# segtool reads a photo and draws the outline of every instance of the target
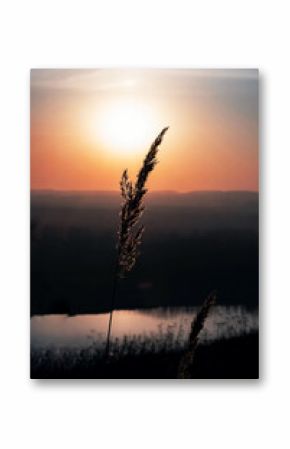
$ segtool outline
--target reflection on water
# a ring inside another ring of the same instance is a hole
[[[34,316],[31,320],[31,342],[33,347],[54,347],[58,348],[69,347],[87,347],[94,341],[102,343],[106,334],[109,316],[108,314],[95,314],[93,315],[79,315],[71,317],[64,315],[54,315]],[[150,338],[154,339],[169,332],[175,337],[182,340],[187,339],[191,323],[198,308],[157,308],[148,310],[123,310],[114,312],[112,336],[120,338],[133,336]],[[212,311],[206,322],[205,328],[201,335],[201,341],[238,336],[258,329],[258,311],[249,311],[242,307],[228,307],[216,306]]]

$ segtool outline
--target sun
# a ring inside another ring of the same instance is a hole
[[[116,153],[123,154],[138,152],[148,145],[152,138],[156,125],[154,118],[154,113],[150,107],[144,103],[132,100],[121,100],[108,104],[103,110],[100,119],[98,133],[101,140],[106,147]]]

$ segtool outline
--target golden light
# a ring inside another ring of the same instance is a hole
[[[107,149],[111,149],[114,153],[125,154],[139,152],[140,150],[144,151],[144,147],[148,146],[154,135],[154,131],[156,127],[156,123],[152,109],[144,103],[131,100],[121,100],[108,104],[102,111],[98,128],[98,136]]]

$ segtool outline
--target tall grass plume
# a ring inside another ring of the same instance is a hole
[[[124,278],[126,274],[130,272],[134,266],[139,253],[138,249],[142,241],[142,237],[144,232],[144,225],[137,226],[144,211],[144,196],[147,191],[146,184],[149,174],[153,170],[157,163],[157,155],[159,147],[168,128],[167,126],[159,134],[152,144],[143,162],[143,164],[137,176],[135,184],[130,181],[127,169],[123,172],[120,183],[121,195],[123,199],[120,215],[120,221],[118,231],[117,254],[116,267],[114,277],[108,329],[105,356],[107,358],[109,354],[111,327],[118,280]]]
[[[196,316],[191,325],[191,329],[186,350],[183,356],[180,361],[178,369],[178,373],[177,377],[185,379],[187,378],[191,378],[191,372],[193,364],[195,354],[199,339],[200,333],[204,327],[207,318],[212,307],[216,302],[216,291],[210,293],[203,303],[199,311]]]

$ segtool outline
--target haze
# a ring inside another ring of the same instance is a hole
[[[118,190],[120,174],[126,167],[133,179],[150,144],[165,125],[170,127],[160,151],[159,158],[160,163],[150,178],[149,185],[150,190],[173,190],[183,192],[197,190],[258,190],[258,70],[201,70],[129,69],[69,70],[35,69],[31,73],[31,189],[78,190]]]

